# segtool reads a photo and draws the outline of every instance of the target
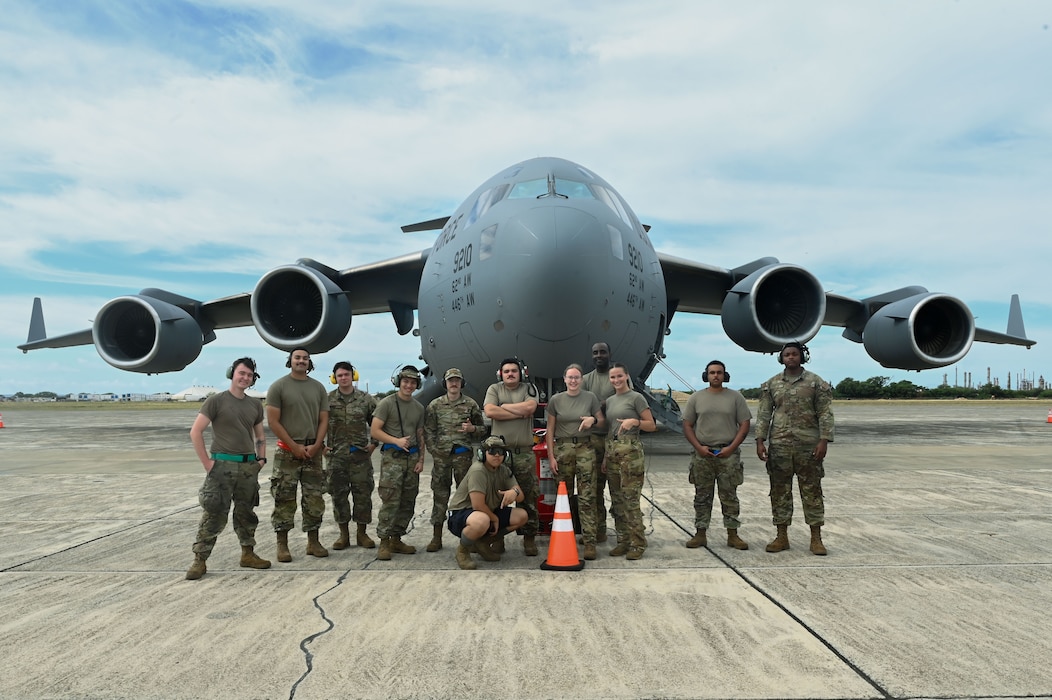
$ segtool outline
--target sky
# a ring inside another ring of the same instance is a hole
[[[832,382],[881,376],[931,386],[987,380],[1052,379],[1052,296],[1048,288],[1052,210],[1052,5],[1040,1],[722,2],[709,1],[484,3],[444,0],[367,3],[244,0],[60,3],[0,0],[0,392],[175,392],[192,385],[226,386],[225,369],[239,355],[258,359],[262,388],[285,373],[285,353],[267,346],[251,328],[223,331],[185,371],[149,376],[110,368],[91,346],[23,352],[33,297],[42,297],[49,335],[89,328],[97,310],[110,299],[155,286],[204,301],[251,290],[266,270],[308,256],[340,269],[431,247],[435,232],[402,234],[399,226],[450,214],[482,181],[513,163],[540,155],[567,158],[600,174],[630,203],[659,251],[731,269],[765,255],[808,267],[829,291],[861,298],[912,284],[956,296],[970,306],[980,327],[1005,330],[1010,294],[1019,293],[1032,348],[977,344],[959,364],[918,373],[884,369],[833,327],[811,340],[812,370]],[[653,386],[699,387],[707,360],[722,359],[738,387],[756,387],[779,368],[773,356],[745,352],[727,339],[717,316],[677,314],[665,347],[668,365],[650,375]],[[347,339],[317,360],[326,370],[338,359],[357,365],[363,387],[385,391],[398,365],[418,360],[419,340],[397,334],[390,316],[355,316]]]

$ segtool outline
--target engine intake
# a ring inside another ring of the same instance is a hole
[[[931,369],[950,365],[962,359],[970,350],[975,334],[974,318],[969,308],[955,297],[938,293],[923,293],[885,305],[875,312],[866,324],[863,333],[863,342],[868,355],[884,367],[911,370]]]
[[[348,333],[351,323],[352,309],[345,292],[321,271],[302,264],[291,264],[273,269],[264,275],[257,284],[251,298],[251,315],[257,332],[270,346],[287,351],[301,346],[312,353],[326,352],[340,343]]]
[[[726,335],[743,349],[758,352],[777,352],[789,341],[806,342],[815,336],[820,329],[825,315],[826,302],[824,289],[816,277],[806,270],[795,265],[778,263],[759,269],[737,283],[725,296],[722,307],[721,318]]]
[[[200,326],[191,315],[179,307],[148,296],[133,295],[116,298],[106,303],[98,313],[92,328],[92,335],[97,352],[108,364],[122,370],[146,373],[157,373],[181,370],[198,357],[203,345],[203,336]]]

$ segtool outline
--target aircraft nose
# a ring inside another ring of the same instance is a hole
[[[504,249],[502,258],[508,260],[509,268],[502,278],[502,303],[510,320],[518,330],[543,340],[563,340],[579,334],[601,307],[606,292],[610,247],[606,226],[589,213],[573,207],[548,204],[528,210],[508,221],[500,244]],[[528,293],[522,293],[524,284]]]

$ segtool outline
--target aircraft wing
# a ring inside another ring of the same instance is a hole
[[[949,365],[964,357],[973,341],[1031,346],[1036,342],[1026,337],[1018,294],[1011,298],[1007,331],[1003,333],[975,327],[974,315],[962,301],[944,293],[933,293],[921,286],[910,286],[863,299],[856,299],[825,291],[818,279],[804,268],[765,257],[730,270],[659,253],[668,301],[668,319],[677,311],[720,315],[726,334],[740,346],[750,351],[775,352],[788,341],[807,342],[825,325],[843,327],[843,337],[865,345],[868,354],[885,367],[920,370]]]
[[[48,338],[39,298],[34,301],[27,342],[17,347],[24,351],[92,344],[109,364],[124,370],[151,373],[180,370],[199,356],[202,345],[214,340],[217,329],[253,326],[269,345],[284,350],[302,346],[314,352],[326,352],[345,338],[353,315],[391,312],[399,333],[406,334],[412,329],[422,271],[430,249],[339,271],[307,258],[266,272],[253,291],[204,302],[158,289],[143,289],[139,294],[120,297],[107,302],[97,314],[91,328]]]

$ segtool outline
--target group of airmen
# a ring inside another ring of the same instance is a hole
[[[278,440],[270,477],[277,561],[292,562],[287,533],[293,528],[298,495],[307,556],[328,557],[329,551],[318,539],[328,492],[340,534],[331,547],[337,551],[351,547],[351,522],[356,523],[355,544],[365,549],[378,547],[366,530],[372,519],[374,485],[381,499],[376,530],[379,541],[377,560],[390,560],[393,554],[415,554],[417,548],[402,541],[413,517],[426,448],[433,461],[430,553],[442,550],[445,529],[458,539],[455,557],[461,569],[476,569],[472,554],[485,561],[500,561],[507,533],[519,532],[525,556],[537,556],[539,486],[534,451],[538,393],[519,358],[503,360],[481,406],[463,392],[463,373],[452,367],[443,374],[444,394],[424,406],[412,396],[421,387],[421,371],[407,364],[391,379],[398,390],[380,400],[356,387],[357,372],[349,362],[336,362],[331,374],[332,391],[308,375],[315,369],[307,349],[291,350],[285,366],[291,371],[270,385],[265,406],[246,392],[260,378],[252,358],[237,358],[227,372],[231,387],[206,399],[191,429],[191,440],[206,475],[198,497],[203,511],[186,579],[197,580],[207,572],[206,562],[233,506],[233,527],[242,547],[240,566],[265,570],[272,563],[254,553],[260,471],[267,462],[263,417]],[[609,345],[599,342],[592,347],[593,371],[571,363],[564,372],[565,390],[552,396],[545,407],[545,439],[551,473],[573,495],[580,524],[584,560],[597,558],[597,545],[608,540],[605,494],[608,488],[617,541],[608,554],[638,561],[647,547],[640,504],[646,464],[639,435],[658,428],[645,398],[633,389],[627,367],[611,361]],[[811,552],[826,554],[819,531],[825,522],[821,481],[827,445],[834,438],[830,385],[801,366],[809,359],[806,345],[789,342],[777,356],[784,370],[763,385],[755,430],[758,459],[766,463],[776,537],[767,547],[768,553],[789,549],[788,530],[793,511],[792,477],[797,476],[805,518],[812,531]],[[714,495],[720,498],[729,547],[749,549],[738,533],[740,509],[736,490],[744,478],[739,448],[750,432],[751,415],[741,394],[722,385],[730,378],[722,361],[712,361],[706,368],[707,387],[692,394],[683,413],[684,434],[693,448],[689,479],[695,487],[695,535],[685,543],[690,549],[705,546]],[[372,453],[381,450],[379,484],[374,483]],[[212,444],[206,449],[203,430],[212,425]]]

